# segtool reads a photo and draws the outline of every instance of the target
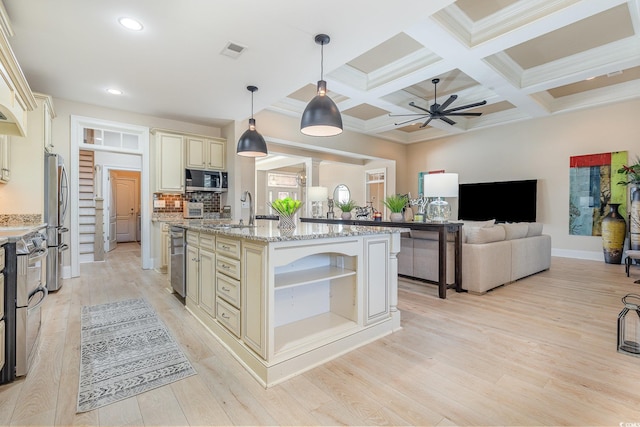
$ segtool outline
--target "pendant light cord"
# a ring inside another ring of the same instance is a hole
[[[323,49],[324,51],[324,46],[325,42],[321,43],[321,80],[324,80],[323,76],[324,60]]]

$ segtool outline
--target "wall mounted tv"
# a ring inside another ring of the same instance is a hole
[[[537,190],[537,180],[523,180],[519,181],[513,181],[478,183],[459,184],[458,215],[459,220],[485,220],[494,219],[498,222],[536,222]]]

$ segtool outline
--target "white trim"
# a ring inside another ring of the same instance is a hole
[[[102,175],[101,179],[102,183],[101,187],[103,198],[110,195],[110,181],[109,179],[111,171],[121,171],[142,172],[141,168],[130,167],[114,165],[102,165]],[[109,211],[106,207],[110,204],[107,200],[103,214],[103,223],[106,225],[103,243],[105,253],[109,251],[107,238],[109,223]],[[140,187],[139,191],[140,203],[141,211],[142,209],[143,202],[142,193],[142,173],[140,175]],[[141,219],[141,228],[142,226],[142,217]],[[141,238],[141,245],[142,243],[142,235]]]
[[[602,252],[586,251],[575,250],[563,249],[552,249],[552,256],[568,258],[581,259],[599,261],[604,261],[603,254]]]
[[[92,127],[118,129],[125,132],[139,135],[142,149],[141,174],[141,249],[142,269],[148,269],[152,268],[150,244],[150,228],[151,218],[150,205],[151,201],[150,186],[149,128],[147,127],[109,121],[93,118],[71,115],[70,140],[70,162],[69,166],[71,194],[70,201],[71,212],[70,210],[71,277],[80,277],[79,234],[79,204],[78,200],[79,188],[79,178],[77,168],[79,161],[79,148],[83,141],[83,127]],[[135,156],[141,154],[130,153]]]

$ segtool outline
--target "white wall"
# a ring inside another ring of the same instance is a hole
[[[408,146],[406,174],[409,178],[409,190],[417,195],[417,174],[421,171],[444,169],[448,172],[457,172],[461,183],[531,179],[538,179],[538,221],[544,222],[544,232],[551,235],[554,255],[596,259],[602,260],[602,239],[595,236],[569,236],[569,160],[570,156],[616,151],[628,151],[630,160],[640,153],[640,121],[637,116],[640,111],[640,101],[636,100],[592,109],[492,128]],[[494,204],[502,201],[486,201]]]

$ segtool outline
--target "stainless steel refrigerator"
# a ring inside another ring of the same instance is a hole
[[[47,264],[46,283],[48,291],[57,291],[61,286],[61,278],[63,262],[63,253],[69,246],[65,243],[69,230],[64,225],[69,203],[69,189],[68,176],[64,164],[64,159],[60,154],[45,152],[45,199],[44,203],[45,209],[45,221],[47,225],[48,260]]]

